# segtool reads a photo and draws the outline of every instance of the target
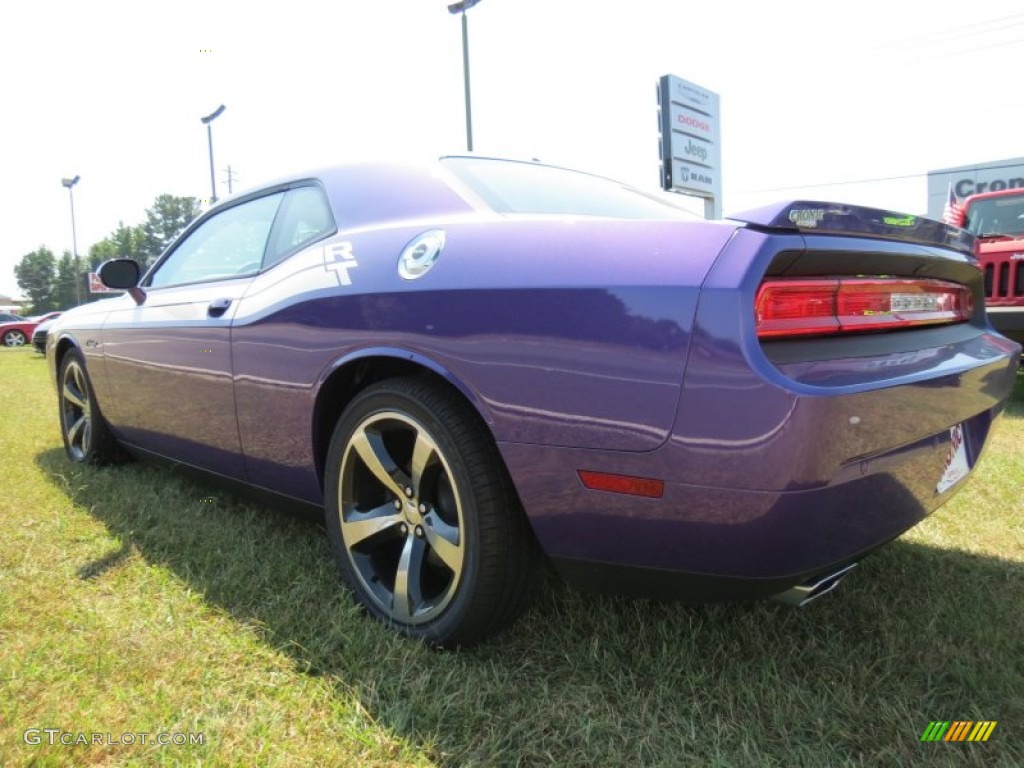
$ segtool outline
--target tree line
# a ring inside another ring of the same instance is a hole
[[[156,198],[152,206],[146,210],[146,221],[134,226],[126,226],[121,221],[115,231],[90,247],[86,256],[80,257],[77,265],[72,252],[65,250],[59,258],[45,244],[23,256],[14,269],[18,285],[31,304],[24,311],[34,314],[66,309],[90,300],[85,274],[96,270],[102,262],[114,258],[133,258],[145,267],[153,263],[170,243],[200,213],[199,201],[195,198],[162,194]]]

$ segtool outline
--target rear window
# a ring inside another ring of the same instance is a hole
[[[695,219],[694,214],[667,202],[615,181],[576,171],[526,162],[454,157],[442,159],[443,164],[494,210],[499,213],[548,214],[590,216],[635,219]]]

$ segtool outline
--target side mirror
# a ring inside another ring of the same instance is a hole
[[[145,302],[146,294],[138,285],[142,275],[142,268],[135,260],[122,258],[109,260],[100,265],[98,272],[99,280],[108,288],[127,291],[138,306]]]

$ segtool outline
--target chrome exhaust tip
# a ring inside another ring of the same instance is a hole
[[[832,573],[803,584],[795,586],[773,596],[772,599],[790,606],[802,607],[833,590],[845,577],[857,567],[858,563],[852,563]]]

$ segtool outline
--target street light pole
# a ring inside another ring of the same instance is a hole
[[[464,90],[467,151],[473,152],[471,104],[470,71],[468,41],[468,25],[466,11],[481,1],[479,0],[463,0],[446,6],[451,14],[461,14],[461,20],[464,76]]]
[[[221,104],[213,113],[201,118],[201,122],[207,127],[208,139],[211,188],[211,205],[215,204],[217,200],[215,182],[214,161],[211,123],[225,111],[225,105]]]
[[[63,186],[67,188],[69,192],[73,245],[73,257],[75,268],[76,299],[79,305],[82,303],[80,265],[77,249],[77,240],[73,196],[73,188],[80,180],[80,176],[76,175],[72,178],[62,178],[61,182]]]

